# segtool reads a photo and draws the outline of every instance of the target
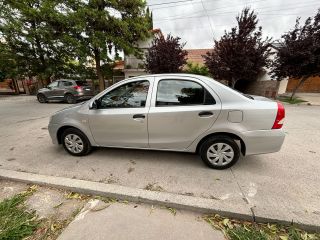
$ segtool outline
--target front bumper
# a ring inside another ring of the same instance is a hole
[[[278,129],[276,130],[263,130],[251,131],[243,132],[243,140],[245,144],[246,148],[246,155],[250,155],[268,153],[276,152],[280,151],[280,150],[285,138],[285,134],[283,130],[282,129]]]
[[[53,144],[57,144],[59,143],[57,137],[57,133],[59,126],[60,125],[56,124],[49,123],[48,128],[49,133]]]

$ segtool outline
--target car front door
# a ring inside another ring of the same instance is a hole
[[[131,80],[117,85],[109,91],[96,99],[97,107],[98,108],[89,110],[89,123],[92,134],[97,144],[101,146],[127,147],[140,148],[148,148],[148,120],[147,115],[150,105],[151,93],[153,78],[144,78],[140,80]]]
[[[58,89],[58,87],[59,81],[55,81],[51,83],[46,87],[50,90],[46,92],[46,97],[51,99],[55,99],[57,95]]]
[[[203,82],[197,78],[179,77],[159,77],[155,77],[154,88],[154,93],[151,102],[148,118],[149,144],[150,148],[161,149],[184,150],[198,137],[211,127],[217,118],[221,110],[221,104],[216,94]]]

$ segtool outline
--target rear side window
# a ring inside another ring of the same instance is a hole
[[[85,81],[76,81],[76,84],[79,86],[88,86],[89,84]]]
[[[68,87],[73,85],[74,84],[70,81],[60,81],[59,83],[59,87]]]
[[[200,105],[211,105],[216,103],[216,102],[209,92],[201,85],[195,82],[186,80],[160,80],[158,86],[156,104],[157,107],[166,106],[177,106]]]

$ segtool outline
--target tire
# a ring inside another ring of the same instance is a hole
[[[37,99],[39,102],[40,103],[46,103],[47,101],[47,99],[44,94],[37,94]]]
[[[68,104],[72,104],[76,103],[76,98],[71,94],[69,93],[65,95],[65,99]]]
[[[83,132],[75,128],[67,128],[62,134],[61,139],[61,143],[62,143],[65,150],[70,154],[74,156],[84,156],[90,153],[90,152],[92,148],[90,143],[88,139]]]
[[[200,155],[203,161],[208,167],[219,170],[228,168],[235,164],[238,160],[240,156],[240,150],[238,144],[231,137],[223,135],[215,136],[209,138],[201,145],[200,150]]]

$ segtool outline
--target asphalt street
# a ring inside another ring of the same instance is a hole
[[[69,105],[62,103],[39,104],[33,96],[22,96],[18,97],[0,97],[0,168],[55,176],[59,176],[121,185],[136,188],[145,188],[180,194],[209,198],[227,206],[240,208],[251,209],[257,219],[263,220],[265,217],[285,219],[291,221],[320,225],[320,147],[320,106],[294,105],[285,105],[287,115],[284,129],[287,135],[281,151],[277,153],[245,157],[240,159],[236,165],[230,169],[221,171],[208,169],[197,155],[184,153],[117,149],[95,149],[89,156],[81,157],[73,157],[66,153],[61,146],[52,145],[47,129],[50,114]]]

